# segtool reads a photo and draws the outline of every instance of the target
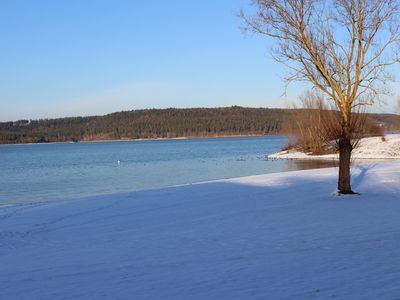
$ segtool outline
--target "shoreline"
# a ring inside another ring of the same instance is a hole
[[[128,139],[107,139],[81,140],[76,142],[70,141],[57,142],[39,143],[0,143],[0,147],[3,146],[26,145],[35,145],[58,144],[67,144],[90,143],[95,143],[118,142],[130,142],[153,141],[170,141],[181,140],[204,139],[214,139],[235,138],[258,137],[288,137],[291,135],[286,135],[283,133],[281,134],[255,134],[233,135],[206,136],[186,136],[170,138],[150,138]],[[389,132],[385,134],[385,136],[389,135],[400,135],[400,131],[395,131],[393,132]],[[276,155],[282,152],[278,152],[267,156],[274,160]],[[368,158],[371,159],[376,159],[374,158]]]
[[[2,146],[25,145],[36,145],[59,144],[68,144],[91,143],[95,143],[118,142],[130,142],[153,141],[170,141],[181,140],[204,139],[212,139],[235,138],[258,137],[288,137],[285,135],[274,135],[248,134],[246,135],[231,135],[211,136],[207,137],[207,136],[202,137],[192,136],[179,137],[169,138],[151,138],[129,139],[109,139],[111,140],[106,139],[102,140],[103,139],[91,140],[80,140],[76,142],[70,141],[59,142],[37,143],[0,143],[0,147]]]
[[[61,198],[48,199],[40,201],[20,202],[0,204],[0,213],[3,208],[12,207],[17,207],[49,205],[56,203],[71,202],[92,200],[96,198],[112,197],[125,196],[137,193],[143,193],[160,191],[173,189],[178,188],[183,188],[192,186],[212,184],[241,181],[242,180],[247,181],[247,179],[259,177],[270,176],[280,176],[280,177],[297,175],[297,173],[304,172],[309,172],[321,170],[337,169],[333,166],[327,166],[325,167],[311,168],[274,172],[243,176],[220,178],[222,179],[217,179],[200,181],[188,183],[176,184],[166,186],[151,188],[144,188],[135,190],[125,191],[116,191],[108,193],[95,194]]]

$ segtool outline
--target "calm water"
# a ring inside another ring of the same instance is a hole
[[[0,146],[0,205],[4,204],[52,200],[154,188],[204,181],[250,175],[329,166],[333,163],[322,162],[266,161],[264,155],[276,152],[286,141],[286,137],[251,137],[249,138],[201,139],[185,140],[114,142],[62,144],[8,145]]]

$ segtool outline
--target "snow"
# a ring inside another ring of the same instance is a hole
[[[375,137],[365,138],[361,140],[359,146],[353,150],[352,158],[356,160],[381,159],[400,159],[400,134],[390,134],[385,136],[383,140],[381,137]],[[301,152],[289,150],[276,153],[268,156],[269,159],[295,159],[302,160],[309,159],[322,160],[320,159],[329,160],[336,160],[339,158],[338,154],[320,155],[311,155]]]
[[[0,299],[230,299],[400,299],[400,161],[353,167],[353,188],[362,194],[358,196],[336,196],[335,191],[337,169],[321,169],[246,177],[163,189],[111,195],[82,199],[0,207]]]

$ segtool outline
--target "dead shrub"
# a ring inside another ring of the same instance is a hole
[[[337,109],[328,106],[323,96],[319,93],[313,91],[309,91],[300,96],[301,108],[294,108],[292,117],[294,121],[294,126],[292,126],[292,135],[296,136],[296,139],[289,139],[289,143],[281,149],[297,149],[303,152],[315,155],[320,155],[332,153],[337,153],[338,149],[338,141],[343,135],[342,117],[340,113]],[[383,128],[370,118],[366,112],[360,110],[353,113],[349,125],[349,130],[352,134],[352,147],[356,148],[360,139],[364,137],[375,136],[384,136]]]

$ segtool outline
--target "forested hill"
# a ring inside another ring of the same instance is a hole
[[[234,106],[225,108],[161,109],[137,110],[114,113],[102,116],[33,120],[22,120],[14,122],[0,122],[0,143],[25,143],[79,141],[152,138],[199,137],[210,137],[240,135],[281,135],[286,133],[286,129],[293,125],[293,115],[290,109],[247,108]],[[393,130],[398,129],[398,116],[387,114],[374,114],[370,116],[383,126],[385,130]]]

